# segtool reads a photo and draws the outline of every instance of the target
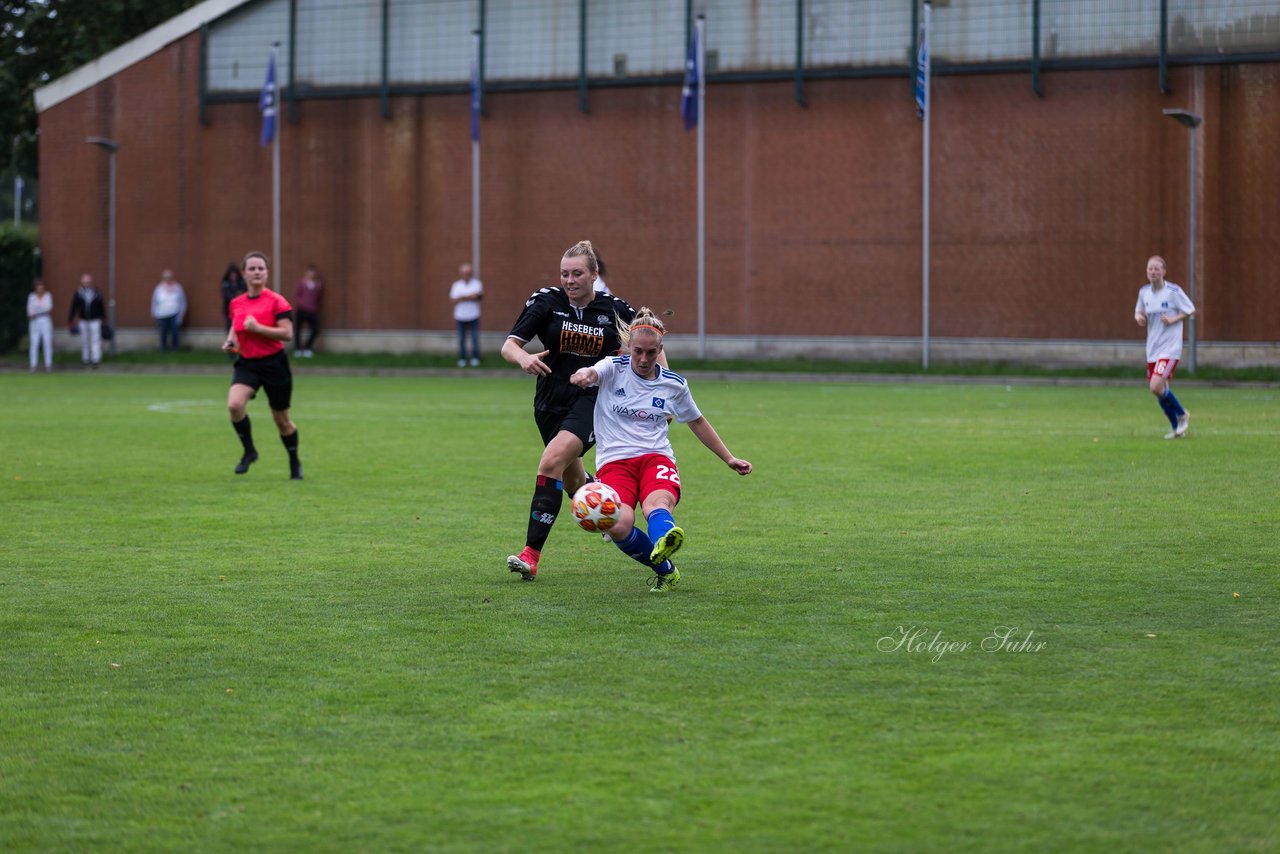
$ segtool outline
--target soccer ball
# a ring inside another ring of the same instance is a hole
[[[572,512],[580,527],[589,532],[605,532],[617,522],[621,507],[621,499],[614,489],[601,482],[595,481],[584,485],[574,495],[572,501]]]

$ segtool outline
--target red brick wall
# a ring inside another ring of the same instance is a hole
[[[1172,97],[1159,94],[1154,69],[1046,74],[1044,99],[1033,96],[1028,74],[933,78],[931,332],[939,336],[1135,339],[1131,311],[1149,253],[1167,256],[1171,280],[1186,283],[1187,132],[1159,113],[1164,107],[1189,107],[1197,72],[1203,83],[1199,336],[1204,340],[1276,340],[1280,301],[1269,261],[1280,227],[1280,162],[1272,150],[1280,132],[1280,64],[1171,70]],[[707,132],[707,332],[740,335],[919,335],[921,239],[921,132],[907,79],[890,78],[807,82],[808,108],[795,105],[791,83],[714,85],[709,90]],[[271,245],[271,149],[259,147],[256,104],[210,105],[207,126],[198,124],[198,37],[194,35],[41,114],[41,227],[47,279],[64,307],[82,270],[106,281],[107,155],[82,141],[91,134],[119,140],[118,307],[121,326],[147,325],[150,293],[162,268],[171,266],[188,288],[193,326],[219,325],[218,281],[228,260]],[[561,251],[583,236],[595,241],[611,266],[610,284],[632,303],[675,309],[674,330],[696,331],[695,135],[679,122],[677,87],[592,90],[590,114],[578,111],[576,91],[490,95],[483,127],[482,276],[486,283],[485,327],[507,328],[531,289],[555,281]],[[308,262],[317,263],[330,286],[325,324],[348,329],[450,329],[448,286],[470,251],[470,151],[467,97],[396,97],[383,121],[376,98],[302,102],[282,133],[284,293]]]

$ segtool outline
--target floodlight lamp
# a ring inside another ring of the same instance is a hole
[[[1203,121],[1203,117],[1198,114],[1186,110],[1173,108],[1167,108],[1162,111],[1164,115],[1168,116],[1183,125],[1193,130],[1199,126]]]

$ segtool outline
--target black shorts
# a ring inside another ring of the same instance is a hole
[[[249,386],[256,392],[260,387],[265,389],[270,408],[274,411],[286,411],[291,407],[292,377],[286,353],[282,350],[270,356],[252,359],[241,357],[234,363],[232,383]]]
[[[594,434],[593,430],[595,398],[583,395],[578,398],[567,413],[562,413],[535,409],[535,419],[545,446],[561,431],[568,431],[579,438],[583,445],[582,455],[594,445]]]

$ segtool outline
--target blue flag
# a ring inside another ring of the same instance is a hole
[[[260,143],[263,147],[269,144],[276,138],[277,101],[275,52],[273,51],[270,58],[266,76],[260,96],[259,107],[262,114],[262,129]]]
[[[915,83],[915,96],[918,118],[924,120],[928,107],[929,50],[928,45],[928,8],[927,3],[920,24],[919,42]]]
[[[680,112],[683,118],[686,130],[694,129],[699,123],[698,104],[698,91],[701,74],[698,59],[701,28],[695,25],[690,44],[683,87]]]
[[[478,54],[472,57],[470,92],[471,110],[471,140],[478,142],[480,138],[480,127],[479,123],[481,108],[481,96],[479,62]]]

